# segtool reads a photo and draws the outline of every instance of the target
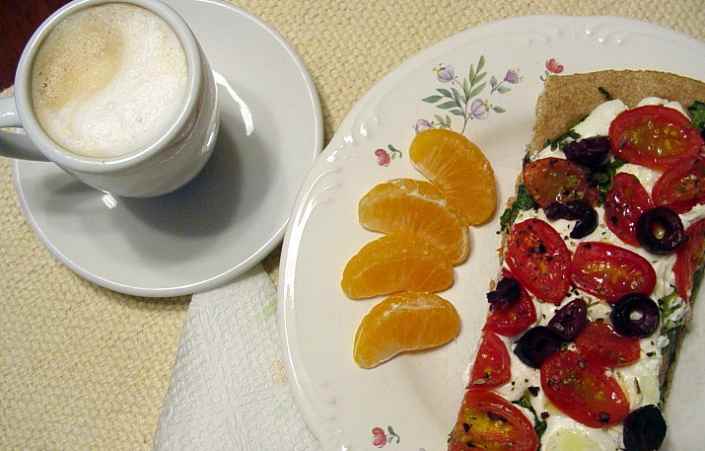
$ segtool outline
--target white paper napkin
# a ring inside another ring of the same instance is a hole
[[[319,451],[320,446],[305,424],[294,401],[286,376],[276,318],[276,290],[262,267],[259,265],[229,285],[203,294],[194,295],[188,312],[168,391],[163,404],[154,446],[155,450],[190,450]]]

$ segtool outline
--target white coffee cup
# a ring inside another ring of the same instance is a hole
[[[0,155],[15,158],[53,162],[88,185],[111,194],[129,197],[145,197],[156,196],[173,191],[188,182],[200,171],[211,156],[219,128],[219,116],[216,87],[212,72],[200,46],[183,18],[171,8],[158,0],[75,0],[58,10],[39,26],[24,49],[17,68],[14,89],[14,97],[0,98],[0,127],[21,127],[25,133],[16,133],[0,130]],[[144,8],[164,20],[176,34],[185,53],[187,68],[187,87],[183,105],[175,119],[164,131],[156,141],[144,147],[114,158],[99,158],[84,156],[66,150],[53,141],[41,126],[33,110],[32,93],[32,65],[43,41],[55,26],[67,17],[82,9],[107,3],[126,3]]]

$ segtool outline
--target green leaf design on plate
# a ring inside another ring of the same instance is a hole
[[[479,73],[476,77],[474,81],[475,84],[479,83],[486,75],[488,73],[484,72],[483,73]]]
[[[437,95],[433,95],[422,99],[423,102],[432,103],[434,103],[442,99],[442,96]]]
[[[487,83],[481,83],[481,84],[477,86],[474,88],[473,89],[470,94],[470,98],[472,98],[476,96],[485,88],[486,84]]]
[[[457,106],[456,102],[454,101],[448,101],[450,102],[445,102],[441,104],[437,105],[438,108],[446,110]]]
[[[502,113],[506,112],[506,110],[500,106],[493,106],[492,109],[497,113]]]
[[[457,106],[462,109],[465,102],[465,100],[461,99],[461,95],[460,94],[456,88],[452,88],[453,98],[456,103]]]
[[[485,59],[484,55],[481,55],[478,62],[477,73],[481,73],[480,72],[484,67],[485,63]]]
[[[451,93],[449,90],[442,88],[438,88],[437,91],[444,96],[450,98],[452,97]]]

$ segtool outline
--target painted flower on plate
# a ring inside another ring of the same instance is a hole
[[[457,78],[455,72],[454,67],[450,65],[441,64],[435,68],[434,71],[439,81],[443,83],[447,83],[451,82]]]
[[[564,68],[564,66],[558,63],[558,62],[555,58],[551,58],[546,61],[545,66],[547,71],[554,74],[558,74],[563,72]]]
[[[489,107],[487,101],[478,98],[473,100],[470,106],[470,116],[475,119],[486,119],[488,115]]]
[[[388,166],[391,160],[389,153],[384,149],[380,148],[379,148],[374,151],[374,154],[377,160],[377,164],[381,166]]]
[[[414,126],[414,129],[416,133],[418,133],[425,130],[433,128],[433,124],[427,120],[425,119],[419,119]]]
[[[503,80],[508,83],[512,84],[516,84],[520,82],[521,80],[518,69],[508,69]]]
[[[385,432],[381,427],[376,427],[372,429],[373,439],[372,444],[376,447],[380,448],[384,447],[387,443],[387,437]]]

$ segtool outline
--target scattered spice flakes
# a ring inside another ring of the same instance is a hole
[[[535,386],[532,386],[528,387],[528,390],[531,395],[535,397],[538,396],[539,390],[540,390],[539,387]]]
[[[598,421],[605,424],[609,422],[610,421],[610,417],[609,413],[601,411],[598,414]]]
[[[648,352],[645,354],[649,357],[653,357],[655,354],[655,352],[651,351],[649,352]]]
[[[550,417],[550,413],[546,411],[543,411],[540,415],[541,419],[545,420]]]

